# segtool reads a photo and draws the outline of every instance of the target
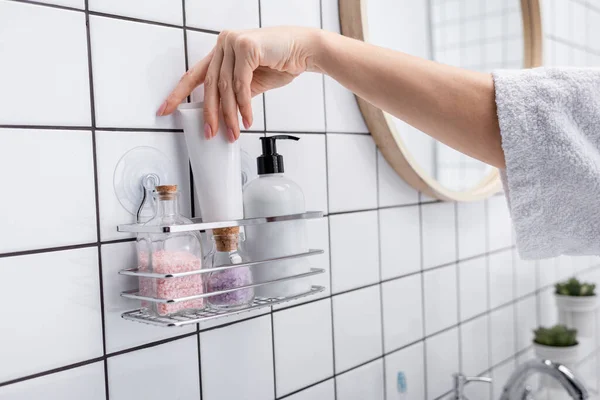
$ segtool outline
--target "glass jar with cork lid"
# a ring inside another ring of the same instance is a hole
[[[202,258],[201,239],[198,232],[179,232],[177,233],[147,233],[139,234],[137,238],[138,262],[138,271],[165,274],[198,271],[202,268]],[[140,295],[159,299],[174,299],[202,294],[204,289],[201,274],[193,274],[188,276],[165,278],[159,278],[139,277],[139,289]],[[155,208],[155,216],[143,225],[147,226],[156,226],[188,224],[193,222],[179,213],[177,185],[162,185],[156,187],[153,193]],[[204,308],[203,298],[178,302],[168,303],[141,302],[143,310],[154,315],[165,316]]]
[[[205,257],[204,262],[205,268],[214,268],[229,265],[243,263],[245,257],[240,247],[240,242],[243,237],[239,230],[239,227],[213,229],[213,246],[209,253]],[[207,293],[227,290],[243,286],[249,285],[253,284],[252,273],[249,267],[241,267],[208,273],[205,284]],[[252,303],[254,299],[254,292],[253,288],[246,288],[225,293],[214,295],[207,298],[208,305],[213,308],[220,309],[233,309],[242,308]]]

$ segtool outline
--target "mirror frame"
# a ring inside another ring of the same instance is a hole
[[[495,169],[489,174],[476,186],[469,191],[455,191],[445,188],[436,180],[427,174],[412,155],[402,140],[400,135],[391,116],[368,102],[356,96],[358,104],[369,131],[382,154],[398,175],[412,187],[428,196],[441,200],[456,201],[474,201],[486,198],[501,190],[499,171]],[[542,65],[542,26],[539,0],[521,0],[521,4],[524,41],[524,68],[532,68]],[[339,0],[340,25],[342,34],[355,39],[368,42],[368,33],[366,4],[368,0]]]

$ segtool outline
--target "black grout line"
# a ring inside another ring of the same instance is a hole
[[[92,247],[96,247],[98,244],[97,242],[93,242],[89,243],[86,243],[74,245],[61,246],[49,248],[45,248],[29,250],[18,251],[3,253],[0,254],[0,258],[23,256],[44,253],[72,250]]]
[[[419,201],[418,209],[419,217],[419,230],[420,264],[420,268],[421,298],[421,304],[422,332],[422,336],[425,336],[426,328],[425,295],[424,270],[423,250],[424,246],[423,239],[423,211],[421,201],[421,193],[419,192],[418,202]],[[423,389],[425,398],[428,398],[428,388],[427,353],[427,343],[424,338],[422,338],[423,348],[423,365],[424,387]]]
[[[37,378],[56,373],[58,373],[80,367],[85,366],[97,362],[103,361],[105,357],[97,357],[91,359],[67,365],[52,369],[29,375],[25,376],[2,382],[0,382],[0,387],[6,386]]]
[[[141,19],[133,17],[118,15],[96,11],[86,11],[91,16],[109,18],[121,20],[138,23],[142,23],[159,26],[180,29],[184,28],[182,26],[163,22]]]
[[[274,323],[273,306],[271,306],[270,320],[271,330],[272,338],[271,336],[272,354],[273,379],[273,393],[274,397],[276,397],[277,391],[277,380],[276,367],[275,344],[275,336]]]
[[[55,125],[57,126],[51,125],[29,125],[23,124],[19,125],[13,124],[0,124],[0,129],[28,129],[51,130],[85,130],[89,131],[93,128],[90,126],[63,126]],[[17,1],[15,0],[8,0],[11,1]]]
[[[82,12],[84,12],[84,10],[78,8],[60,5],[30,0],[7,0],[17,3],[21,3],[33,5],[59,9],[71,11]]]
[[[143,128],[121,127],[97,127],[93,128],[97,131],[118,132],[138,132],[159,133],[183,133],[182,129],[157,128]]]
[[[280,397],[276,397],[276,400],[282,400],[309,389],[326,382],[334,379],[334,376],[331,376],[313,383],[305,387],[296,390]],[[333,382],[334,388],[335,386],[335,382]]]
[[[197,32],[205,33],[209,34],[218,35],[221,33],[218,31],[212,30],[194,27],[192,26],[185,25],[184,27],[185,29]]]
[[[83,126],[40,125],[16,124],[0,124],[0,129],[28,129],[51,130],[91,130],[113,132],[135,132],[162,133],[183,133],[183,129],[173,128],[116,127],[103,127]],[[264,129],[241,129],[240,133],[273,134],[294,134],[325,135],[329,134],[342,135],[370,135],[369,133],[359,132],[337,132],[315,131],[308,132],[302,131],[297,131],[275,130],[271,131]],[[265,128],[266,128],[266,112],[263,112],[263,117]],[[263,93],[263,110],[266,110],[265,97]],[[436,203],[440,202],[438,199],[427,203]],[[191,30],[187,26],[185,30]],[[390,208],[395,206],[386,206]],[[10,1],[17,1],[15,0],[7,0]],[[411,204],[406,204],[406,206]]]
[[[487,355],[488,363],[487,361],[488,368],[491,372],[492,354],[493,347],[492,344],[492,323],[491,314],[488,314],[487,323],[487,343],[488,357]],[[484,200],[484,208],[485,246],[486,252],[489,252],[490,248],[490,237],[489,233],[490,229],[489,224],[489,204],[488,200]],[[491,301],[490,298],[490,259],[489,255],[486,255],[485,260],[486,284],[486,310],[490,310]],[[493,397],[493,389],[494,385],[493,381],[489,388],[490,398]]]
[[[96,218],[97,250],[98,263],[99,285],[102,336],[104,379],[106,400],[109,400],[108,367],[106,357],[107,352],[106,341],[106,324],[104,298],[103,267],[102,263],[101,238],[101,225],[99,199],[98,171],[97,154],[96,131],[95,132],[96,120],[93,69],[90,20],[89,15],[89,0],[85,0],[86,45],[87,51],[87,56],[90,103],[90,114],[92,130],[91,129],[92,139],[92,157],[94,181],[94,189]]]
[[[126,354],[133,352],[150,348],[165,344],[197,335],[197,333],[194,329],[194,331],[180,335],[167,338],[158,341],[152,342],[137,346],[129,348],[106,354],[105,359],[111,358]]]

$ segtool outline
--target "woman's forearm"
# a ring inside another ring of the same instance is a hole
[[[318,42],[319,49],[314,56],[314,68],[330,76],[365,100],[399,118],[453,148],[496,167],[504,168],[505,163],[496,111],[494,87],[491,75],[445,65],[369,44],[332,33],[321,32]]]

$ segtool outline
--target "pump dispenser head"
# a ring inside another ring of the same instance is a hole
[[[283,156],[277,153],[276,144],[276,140],[286,139],[287,140],[299,140],[300,138],[288,135],[274,135],[276,136],[265,137],[261,137],[262,149],[263,154],[257,158],[257,170],[259,175],[278,173],[283,173],[284,169]]]

